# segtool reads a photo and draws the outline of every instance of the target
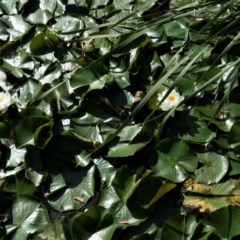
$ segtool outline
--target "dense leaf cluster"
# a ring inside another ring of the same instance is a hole
[[[238,224],[240,217],[240,185],[238,179],[240,172],[240,101],[239,97],[240,15],[240,4],[238,0],[224,1],[208,1],[180,0],[162,1],[152,0],[146,1],[92,0],[0,0],[0,112],[0,239],[22,240],[27,239],[77,239],[81,240],[110,239],[160,240],[197,239],[233,239],[240,235]],[[179,101],[167,107],[161,108],[170,93],[179,93]]]

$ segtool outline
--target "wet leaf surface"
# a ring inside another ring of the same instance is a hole
[[[50,239],[75,239],[79,240],[112,239],[135,240],[174,239],[238,239],[240,234],[238,226],[240,201],[239,175],[240,171],[240,152],[239,49],[239,1],[198,1],[188,0],[152,1],[64,0],[0,0],[0,7],[0,160],[0,239]]]

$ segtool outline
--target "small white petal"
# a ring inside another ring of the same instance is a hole
[[[12,89],[12,85],[7,82],[7,77],[6,73],[1,70],[0,71],[0,88],[3,88],[1,89],[7,92],[11,89]]]
[[[5,82],[7,78],[7,77],[6,73],[0,70],[0,82]]]
[[[0,110],[2,113],[6,112],[8,108],[13,102],[13,100],[9,92],[0,92]]]

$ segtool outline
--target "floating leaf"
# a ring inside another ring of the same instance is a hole
[[[166,139],[158,144],[158,148],[161,150],[157,150],[157,155],[158,157],[157,162],[152,168],[155,174],[162,177],[172,181],[175,182],[180,182],[184,181],[187,177],[188,173],[188,171],[193,171],[196,169],[197,165],[197,160],[196,158],[191,152],[188,145],[185,142],[176,140],[168,139]]]
[[[9,159],[8,159],[6,167],[7,167],[11,168],[19,166],[19,165],[25,161],[26,149],[16,149],[13,145],[11,148],[11,153]]]
[[[122,199],[126,201],[131,195],[137,186],[140,182],[140,178],[138,182],[136,174],[132,175],[133,171],[126,166],[123,166],[117,171],[114,179],[112,183],[113,186],[120,199]],[[142,176],[146,177],[149,173],[147,172]]]
[[[80,30],[84,27],[84,24],[82,20],[78,18],[70,16],[62,16],[56,19],[56,23],[53,26],[53,30],[59,34],[65,41],[68,41],[72,39],[72,38],[81,35],[79,34]],[[70,31],[77,32],[74,34],[66,34],[66,32],[72,32]],[[63,33],[65,34],[60,34]],[[76,5],[75,7],[77,7]]]
[[[4,169],[0,170],[0,179],[3,179],[8,177],[13,176],[22,171],[24,168],[23,166],[19,166],[12,169],[4,170],[2,170]]]
[[[29,196],[33,195],[35,190],[35,189],[34,185],[30,184],[25,178],[17,177],[16,180],[16,192],[18,196],[19,197],[28,195]]]
[[[36,82],[29,79],[24,85],[20,87],[19,92],[20,92],[19,101],[17,104],[22,108],[26,107],[27,104],[36,98],[40,94],[42,86],[40,83],[36,83]]]
[[[196,181],[202,183],[208,184],[217,183],[224,177],[228,170],[229,163],[227,158],[225,156],[212,152],[207,152],[209,153],[199,154],[198,155],[199,162],[203,164],[203,166],[195,171]]]
[[[168,182],[164,183],[163,184],[160,177],[152,176],[150,176],[142,181],[138,187],[136,191],[137,197],[137,201],[140,206],[146,209],[153,205],[153,204],[170,191],[177,186],[176,185],[176,184]]]
[[[70,232],[71,239],[79,239],[79,236],[84,239],[111,239],[114,232],[117,227],[117,225],[113,216],[113,215],[109,214],[104,208],[100,207],[94,207],[82,213],[74,216],[73,216],[68,223],[67,227],[69,230],[69,234]]]
[[[14,137],[15,143],[17,147],[21,147],[31,144],[29,145],[34,145],[34,135],[39,127],[43,126],[46,124],[50,124],[50,122],[48,118],[44,117],[28,117],[19,121],[14,130]]]
[[[187,193],[184,197],[183,205],[188,209],[196,209],[202,212],[212,212],[223,207],[230,206],[240,206],[240,186],[238,181],[234,180],[228,180],[227,182],[223,183],[216,184],[210,185],[198,184],[200,183],[190,181],[186,181],[185,184],[184,191]]]
[[[238,223],[240,219],[240,209],[236,207],[230,206],[228,206],[220,209],[211,214],[206,220],[204,220],[203,224],[209,225],[215,228],[214,234],[215,234],[221,239],[231,239],[236,236],[239,236],[240,232],[239,226]],[[224,221],[221,220],[224,219]]]
[[[47,10],[38,9],[37,11],[29,15],[27,19],[28,21],[34,24],[45,24],[43,25],[47,24],[48,21],[52,18],[52,14]]]
[[[162,231],[161,238],[163,240],[170,240],[168,239],[174,240],[178,240],[183,238],[187,240],[190,240],[192,235],[194,232],[197,225],[197,223],[195,217],[190,215],[185,216],[183,215],[178,215],[169,219],[165,224]]]
[[[7,122],[0,122],[0,137],[3,138],[8,138],[10,133],[10,127],[5,123]]]
[[[27,20],[33,24],[41,24],[45,25],[53,16],[57,6],[56,7],[57,1],[45,0],[40,0],[39,3],[39,8],[36,8],[34,12],[28,15]]]
[[[132,156],[138,151],[147,145],[147,143],[142,142],[144,143],[129,144],[121,143],[113,147],[111,147],[109,151],[107,156],[111,158],[116,157],[125,157]]]
[[[235,123],[230,130],[229,134],[228,141],[230,145],[234,150],[237,154],[238,153],[240,152],[240,136],[239,138],[240,130],[240,121],[239,121],[235,122]]]
[[[64,166],[66,167],[62,169],[61,175],[52,175],[52,181],[50,185],[50,190],[48,198],[49,203],[55,210],[59,211],[63,211],[76,210],[84,206],[91,197],[93,197],[94,193],[95,184],[94,179],[95,171],[95,167],[89,167],[85,169],[81,169],[81,170],[73,168],[68,167]],[[81,203],[75,200],[76,197],[80,197],[83,199]]]
[[[12,13],[10,14],[15,14],[17,13],[17,9],[16,6],[17,0],[12,0],[6,1],[8,0],[2,0],[0,4],[1,8],[5,10],[4,11],[8,13],[8,14]]]
[[[147,215],[145,211],[136,204],[136,199],[134,193],[141,182],[143,180],[150,174],[150,171],[142,172],[140,169],[138,175],[126,166],[122,166],[124,167],[119,168],[115,175],[111,185],[103,190],[100,196],[99,205],[109,210],[109,212],[118,218],[120,222],[124,222],[127,224],[132,224],[137,225],[145,219]],[[108,197],[111,196],[111,198]]]
[[[105,75],[108,71],[107,67],[102,63],[97,63],[96,65],[91,68],[85,68],[77,70],[71,77],[70,81],[71,87],[75,89],[78,88],[86,86],[91,86],[92,89],[102,89],[105,84]]]
[[[182,40],[183,42],[187,40],[188,36],[188,27],[186,26],[186,22],[183,20],[179,20],[177,21],[171,21],[171,22],[166,24],[165,27],[165,29],[167,36],[171,36],[180,40],[181,40],[180,42],[175,41],[179,44],[182,44]]]
[[[30,197],[24,196],[20,196],[15,202],[13,206],[12,212],[13,220],[13,225],[17,226],[17,228],[12,238],[10,239],[26,239],[28,235],[36,233],[41,231],[50,223],[50,219],[47,213],[47,211],[40,207],[41,203],[36,201]]]
[[[14,76],[15,77],[19,78],[23,77],[23,70],[10,64],[5,60],[1,61],[0,62],[0,68],[4,70],[5,72],[10,74]]]
[[[41,55],[52,52],[56,50],[60,50],[62,47],[62,42],[60,38],[54,33],[50,32],[42,32],[34,37],[31,41],[30,44],[30,49],[33,54],[37,55]]]
[[[49,123],[44,124],[37,128],[34,134],[34,141],[37,147],[42,148],[44,148],[50,140],[51,139],[53,135],[52,131],[53,123],[52,121],[48,122]]]
[[[194,134],[188,134],[187,132],[180,138],[183,140],[187,142],[206,145],[210,142],[216,137],[216,133],[212,131],[208,128],[206,126],[202,126],[198,128],[196,133]]]
[[[131,239],[135,240],[178,239],[237,239],[240,234],[237,228],[238,216],[234,215],[240,205],[240,190],[238,176],[240,172],[239,118],[240,114],[239,86],[240,36],[239,1],[149,0],[92,0],[0,0],[0,92],[7,92],[17,98],[10,108],[0,116],[0,239],[46,239],[50,240],[61,239]],[[151,111],[147,103],[159,88],[168,88],[179,92],[184,98],[178,109],[169,112]]]
[[[119,142],[129,141],[133,140],[141,130],[141,127],[137,125],[132,125],[134,126],[126,126],[118,135],[120,138]]]

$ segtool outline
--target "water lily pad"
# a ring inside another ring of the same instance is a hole
[[[185,142],[171,139],[166,139],[158,144],[157,157],[157,163],[152,166],[152,168],[155,174],[162,177],[175,182],[180,182],[184,181],[187,177],[189,171],[194,171],[197,166],[197,160],[195,156],[191,152],[189,146]]]
[[[115,230],[116,230],[117,226],[116,221],[113,215],[109,214],[107,210],[101,207],[95,207],[83,212],[85,213],[77,214],[76,216],[72,217],[68,223],[70,231],[71,238],[77,238],[81,235],[81,238],[92,240],[99,239],[111,239]]]
[[[46,210],[46,209],[41,208],[41,203],[36,201],[32,198],[28,196],[20,196],[14,203],[12,211],[13,220],[13,224],[18,227],[17,228],[13,236],[11,239],[15,239],[14,240],[27,238],[28,235],[31,234],[42,231],[50,222],[50,219]]]
[[[230,206],[228,207],[222,208],[215,212],[204,221],[204,224],[209,225],[215,228],[217,230],[214,232],[219,238],[224,239],[233,239],[234,236],[239,236],[240,232],[238,222],[240,219],[240,212],[239,208]],[[226,219],[223,222],[222,219]]]
[[[59,50],[62,46],[61,45],[62,42],[60,38],[55,34],[51,32],[42,32],[34,37],[31,41],[30,44],[30,49],[32,53],[37,55],[41,55],[52,52],[58,49],[59,47]]]
[[[84,24],[82,20],[78,18],[70,16],[62,16],[56,19],[56,23],[53,26],[53,30],[61,35],[62,38],[66,41],[68,41],[72,39],[72,38],[80,35],[80,31],[84,26]],[[66,34],[66,32],[69,32],[69,34]],[[71,33],[71,32],[76,32],[72,34]]]
[[[188,215],[187,216],[183,215],[178,215],[169,219],[165,224],[162,231],[161,239],[163,240],[167,240],[169,239],[174,240],[178,240],[182,238],[183,235],[185,238],[186,239],[191,239],[191,235],[193,234],[195,229],[197,225],[196,218],[195,220],[194,216]]]
[[[133,156],[134,154],[145,146],[146,146],[147,143],[142,142],[144,143],[129,144],[125,143],[121,143],[113,147],[111,147],[109,151],[107,156],[112,158],[113,157],[122,157]]]
[[[234,149],[235,153],[239,153],[240,151],[240,136],[239,138],[240,130],[240,121],[236,121],[238,122],[235,122],[235,125],[234,123],[230,130],[228,139],[228,143],[232,145],[229,145]]]
[[[58,211],[62,211],[75,210],[79,209],[85,205],[92,196],[93,198],[95,185],[94,179],[95,171],[95,167],[89,167],[81,170],[65,166],[60,175],[52,175],[52,181],[50,184],[49,194],[47,192],[49,204]]]
[[[185,194],[183,204],[187,209],[192,210],[196,209],[201,212],[213,212],[223,207],[230,206],[239,206],[240,198],[240,186],[237,180],[230,180],[223,183],[213,184],[211,185],[201,184],[191,180],[187,180],[184,184],[184,188]]]
[[[203,164],[203,166],[195,171],[196,181],[200,183],[210,184],[215,183],[217,183],[224,177],[228,170],[229,164],[228,160],[225,156],[212,152],[207,152],[209,153],[199,154],[198,155],[199,162]]]
[[[49,123],[51,126],[49,119],[44,117],[27,117],[18,122],[14,130],[14,135],[15,143],[17,147],[22,147],[28,145],[28,144],[32,145],[36,144],[34,142],[34,138],[37,139],[35,134],[40,134],[35,132],[38,130],[39,132],[41,128],[42,129],[43,126],[48,126]]]

